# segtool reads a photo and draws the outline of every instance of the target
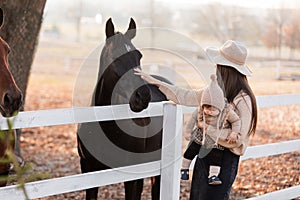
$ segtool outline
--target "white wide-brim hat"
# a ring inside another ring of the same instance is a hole
[[[247,76],[251,76],[252,74],[251,70],[249,68],[246,64],[246,61],[248,52],[245,46],[241,43],[236,41],[231,40],[227,40],[221,47],[222,48],[210,47],[206,48],[206,54],[208,58],[212,63],[217,64],[229,66],[234,68],[242,74]]]

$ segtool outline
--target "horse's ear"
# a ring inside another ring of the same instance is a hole
[[[0,8],[0,29],[2,27],[4,20],[4,14],[2,8]]]
[[[128,29],[126,33],[125,34],[128,38],[129,39],[131,40],[132,39],[136,36],[136,24],[134,20],[133,21],[133,17],[132,19],[131,17]]]
[[[112,22],[112,20],[113,19],[109,18],[106,23],[106,37],[108,38],[114,35],[115,33],[114,26]]]

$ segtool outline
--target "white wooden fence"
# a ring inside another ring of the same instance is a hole
[[[105,121],[113,119],[121,119],[142,117],[155,116],[163,116],[163,128],[162,159],[157,161],[102,171],[74,175],[27,183],[26,188],[30,198],[38,198],[76,191],[83,190],[89,188],[101,186],[142,178],[150,177],[161,174],[161,193],[160,195],[162,200],[174,200],[179,199],[181,156],[181,150],[183,114],[193,112],[195,108],[174,105],[165,102],[159,103],[151,103],[148,109],[138,114],[131,112],[128,105],[107,106],[97,107],[74,108],[20,112],[14,120],[14,128],[27,128],[79,123],[97,121]],[[244,160],[252,158],[257,158],[296,151],[300,150],[300,140],[295,140],[277,143],[248,147],[246,154],[240,159]],[[284,95],[262,96],[257,97],[258,105],[260,108],[296,104],[300,104],[300,94],[292,94],[290,95]],[[250,199],[292,199],[300,196],[300,185],[252,198]],[[24,199],[24,194],[15,186],[0,187],[0,200],[17,200]],[[0,122],[0,126],[2,130],[6,130],[7,126],[3,117]],[[118,112],[117,117],[112,114]]]
[[[277,60],[275,61],[261,61],[257,63],[257,66],[275,66],[276,68],[276,79],[280,80],[287,79],[295,80],[299,80],[299,70],[300,62],[298,61],[285,61]]]

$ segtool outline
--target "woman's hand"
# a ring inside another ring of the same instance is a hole
[[[139,75],[142,79],[146,81],[150,84],[157,85],[155,86],[159,86],[161,85],[161,81],[158,80],[154,78],[150,75],[142,71],[141,69],[135,68],[134,71],[135,71],[134,73],[135,75]]]

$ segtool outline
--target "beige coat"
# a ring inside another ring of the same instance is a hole
[[[236,143],[229,144],[226,139],[228,135],[232,130],[230,129],[222,129],[218,140],[218,144],[230,149],[230,151],[237,155],[243,155],[248,145],[249,137],[248,133],[250,128],[252,112],[251,101],[250,96],[242,91],[233,99],[234,111],[237,113],[241,120],[241,125],[237,141]],[[178,104],[189,106],[200,106],[201,100],[203,90],[193,90],[182,88],[172,85],[161,82],[158,88],[166,95],[168,99]],[[209,126],[206,132],[215,142],[219,135],[214,127]]]

